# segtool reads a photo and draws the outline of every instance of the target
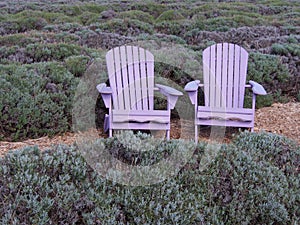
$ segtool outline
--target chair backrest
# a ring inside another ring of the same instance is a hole
[[[154,57],[152,53],[140,47],[134,46],[123,46],[114,48],[107,52],[106,59],[107,66],[110,85],[113,93],[113,108],[116,110],[152,110],[154,105],[153,101],[154,83]]]
[[[247,71],[248,55],[247,51],[241,47],[237,45],[229,43],[221,43],[210,46],[203,51],[203,75],[204,83],[205,105],[214,108],[243,108],[246,80]]]

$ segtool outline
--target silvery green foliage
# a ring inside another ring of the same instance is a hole
[[[160,182],[168,178],[176,175],[179,171],[188,161],[192,156],[195,146],[193,142],[181,140],[166,141],[162,139],[157,139],[150,135],[141,133],[134,134],[132,131],[126,131],[116,134],[113,138],[107,139],[100,139],[93,143],[88,140],[79,144],[78,146],[81,153],[91,167],[100,174],[110,180],[123,184],[135,186],[141,186],[153,184]]]
[[[69,121],[72,105],[72,100],[78,80],[59,63],[45,62],[21,66],[13,65],[0,65],[1,74],[0,91],[0,128],[1,130],[0,139],[5,138],[9,140],[18,140],[31,137],[32,138],[48,135],[50,136],[56,133],[67,131],[70,126]]]
[[[211,197],[210,207],[208,209],[208,216],[214,224],[229,221],[233,224],[294,224],[299,222],[299,211],[298,207],[300,198],[299,185],[299,162],[300,148],[293,142],[281,136],[267,133],[259,133],[259,134],[244,132],[237,137],[232,145],[224,146],[220,151],[218,157],[208,170],[206,174],[208,178],[206,187]]]
[[[7,154],[4,158],[0,158],[0,224],[296,224],[300,223],[299,204],[300,200],[299,187],[299,161],[300,147],[284,137],[267,133],[251,133],[245,132],[236,137],[232,144],[222,145],[216,157],[206,169],[202,168],[201,160],[206,156],[206,149],[212,147],[205,143],[199,143],[194,149],[194,154],[176,176],[170,177],[162,182],[153,185],[137,186],[122,185],[104,178],[92,170],[83,157],[79,154],[78,147],[56,146],[42,153],[37,147],[30,147]],[[112,138],[98,140],[88,146],[101,146],[116,158],[129,162],[138,157],[136,164],[150,165],[163,157],[168,157],[181,142],[175,140],[167,141],[161,140],[156,149],[149,144],[144,144],[149,151],[134,151],[138,143],[149,138],[149,135],[141,134],[124,133]]]

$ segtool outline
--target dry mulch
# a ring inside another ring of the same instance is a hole
[[[267,107],[259,109],[256,113],[255,124],[255,131],[260,131],[262,130],[286,136],[296,141],[300,144],[300,102],[290,102],[285,104],[279,103],[274,103],[271,107]]]
[[[262,108],[257,110],[255,116],[255,132],[262,131],[270,132],[286,136],[294,140],[300,144],[300,103],[292,102],[284,104],[276,103],[269,107]],[[69,133],[64,134],[56,136],[51,138],[47,137],[43,137],[36,139],[31,139],[21,142],[0,142],[0,156],[3,156],[7,151],[11,150],[18,149],[28,146],[38,146],[41,150],[45,150],[53,145],[60,144],[64,144],[71,145],[78,140],[78,138],[81,134]],[[171,138],[185,138],[181,133],[184,128],[178,127],[178,121],[173,123],[172,122]],[[103,132],[95,129],[90,129],[87,133],[83,134],[85,136],[94,137],[108,137]],[[199,140],[205,140],[209,139],[209,132],[211,131],[200,130],[200,134]],[[225,142],[230,142],[231,134],[228,134],[226,130],[226,134],[223,140]],[[193,124],[189,123],[181,122],[181,124],[187,124],[185,128],[193,129]],[[236,130],[231,131],[236,133]],[[201,135],[201,132],[205,133]]]

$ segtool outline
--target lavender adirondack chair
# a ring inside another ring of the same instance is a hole
[[[122,46],[114,48],[107,52],[106,58],[110,87],[107,87],[105,83],[98,84],[97,89],[101,94],[105,105],[109,110],[109,114],[105,114],[104,125],[104,130],[109,132],[109,137],[112,137],[113,129],[122,130],[122,129],[141,130],[166,130],[166,139],[170,139],[170,112],[174,107],[179,96],[183,94],[179,91],[167,86],[159,84],[154,85],[154,57],[152,53],[140,47],[134,46]],[[159,90],[162,94],[166,96],[168,102],[166,110],[158,110],[154,109],[154,90]]]
[[[256,95],[266,95],[265,89],[259,84],[253,81],[249,81],[249,84],[246,84],[246,80],[248,59],[248,54],[246,50],[236,44],[226,43],[219,43],[206,48],[203,52],[203,84],[198,80],[190,82],[185,86],[185,90],[188,94],[193,105],[195,105],[195,142],[198,142],[198,125],[224,126],[233,127],[242,127],[251,128],[252,133],[254,130],[254,119]],[[244,108],[244,100],[245,88],[249,88],[252,88],[253,95],[252,102],[252,108]],[[197,95],[199,87],[204,87],[204,106],[198,106],[198,102]]]

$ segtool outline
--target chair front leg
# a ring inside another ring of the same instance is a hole
[[[253,93],[252,98],[252,107],[253,113],[251,114],[253,114],[252,118],[253,124],[251,128],[251,132],[254,132],[254,127],[255,113],[256,99],[256,95],[257,94]]]

